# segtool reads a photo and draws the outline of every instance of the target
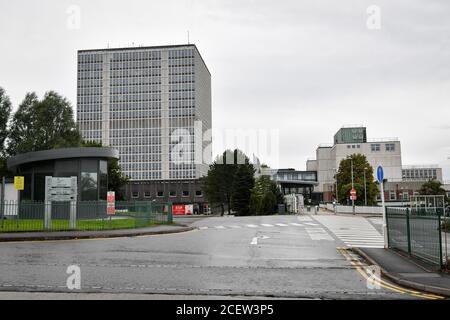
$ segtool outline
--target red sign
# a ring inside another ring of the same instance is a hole
[[[172,210],[173,215],[185,215],[185,205],[173,205]]]
[[[350,194],[356,196],[357,191],[354,189],[353,188],[350,192]]]
[[[112,191],[107,193],[107,214],[110,215],[115,215],[115,192]]]

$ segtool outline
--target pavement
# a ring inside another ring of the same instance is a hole
[[[74,231],[52,232],[31,232],[9,233],[0,233],[0,242],[31,241],[56,240],[86,239],[101,238],[129,237],[133,237],[147,235],[154,235],[192,231],[194,228],[179,224],[172,224],[170,225],[160,225],[144,228],[133,229],[113,230],[91,231]]]
[[[411,288],[449,297],[450,297],[450,275],[441,272],[437,272],[419,261],[407,257],[400,253],[390,249],[378,248],[355,248],[354,251],[365,258],[371,263],[379,266],[383,275],[396,283]]]
[[[155,299],[159,297],[199,299],[212,298],[242,298],[349,299],[367,300],[380,299],[423,299],[434,298],[385,285],[378,287],[371,286],[365,269],[368,265],[357,257],[351,257],[349,249],[353,243],[369,247],[378,246],[378,239],[371,221],[361,217],[348,217],[351,227],[340,234],[340,218],[327,215],[310,216],[280,215],[274,216],[240,217],[226,216],[222,217],[188,218],[194,231],[168,234],[94,239],[77,239],[64,241],[0,242],[0,298],[16,298],[31,299],[50,297],[65,299],[79,299],[97,296],[131,297]],[[67,273],[74,264],[80,268],[80,288],[72,290],[67,285],[71,275]],[[187,221],[177,217],[176,223]],[[366,231],[369,237],[361,242]]]

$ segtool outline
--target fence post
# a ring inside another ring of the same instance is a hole
[[[441,269],[442,269],[444,265],[443,261],[442,246],[442,239],[441,228],[442,230],[441,221],[441,216],[439,212],[438,212],[437,216],[438,220],[439,240],[439,251],[440,265]],[[447,260],[446,263],[447,265]]]
[[[170,201],[168,204],[168,223],[172,223],[173,221],[172,203]]]
[[[406,212],[406,216],[407,234],[408,252],[409,255],[411,255],[411,245],[410,228],[410,208],[407,208]]]
[[[386,228],[385,230],[387,234],[387,243],[385,244],[386,248],[390,248],[390,243],[389,226],[388,208],[389,207],[385,207],[381,209],[385,212],[382,212],[384,215],[385,216]]]

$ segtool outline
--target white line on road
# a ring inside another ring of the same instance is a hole
[[[289,223],[290,225],[297,226],[304,226],[302,224],[296,223]]]
[[[277,226],[286,227],[289,225],[281,223],[276,223]]]
[[[223,226],[215,226],[216,229],[225,229],[225,227]]]
[[[273,225],[269,224],[261,224],[262,226],[267,227],[273,227]]]
[[[247,227],[252,228],[256,228],[259,226],[252,224],[248,224]]]

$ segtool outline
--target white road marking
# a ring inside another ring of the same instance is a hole
[[[251,242],[250,244],[253,245],[257,245],[258,241],[258,237],[254,237]]]
[[[204,227],[199,227],[200,230],[205,230],[209,228],[210,227],[202,226]]]
[[[268,227],[273,227],[273,225],[269,224],[261,224],[261,226]]]
[[[283,227],[287,227],[289,225],[281,223],[276,223],[275,225]]]
[[[321,240],[334,241],[334,239],[329,235],[325,229],[319,227],[311,228],[308,227],[304,229],[306,230],[306,231],[312,240]]]
[[[249,224],[245,226],[248,226],[246,227],[253,228],[257,228],[258,226],[253,224]]]
[[[319,225],[315,223],[305,222],[304,224],[311,226],[319,226]]]
[[[223,226],[216,226],[213,228],[220,229],[225,229],[225,227]]]
[[[297,226],[304,226],[302,224],[296,223],[289,223],[290,225]]]
[[[363,217],[326,216],[317,216],[316,219],[325,226],[349,247],[374,248],[384,248],[384,240],[382,235]]]

